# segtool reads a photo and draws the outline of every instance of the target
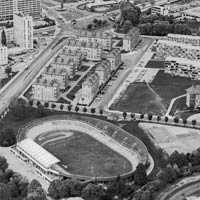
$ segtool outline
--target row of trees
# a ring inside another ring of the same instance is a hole
[[[185,153],[180,153],[176,151],[170,155],[166,160],[165,162],[169,163],[164,168],[160,170],[156,177],[151,181],[146,184],[138,191],[137,191],[133,194],[134,200],[150,200],[155,198],[156,197],[158,192],[169,184],[173,183],[176,181],[180,178],[191,175],[192,174],[198,172],[199,174],[200,170],[200,149],[197,149],[197,150],[191,153],[183,154]]]
[[[103,20],[99,19],[95,19],[92,21],[94,22],[87,25],[87,29],[90,30],[94,28],[94,29],[101,28],[103,28],[106,24],[107,26],[107,22],[108,23],[106,19]]]
[[[54,180],[54,181],[50,183],[50,185],[48,189],[48,195],[54,199],[58,199],[72,197],[81,196],[83,199],[88,200],[110,200],[114,198],[114,197],[118,197],[120,199],[126,198],[139,188],[140,186],[146,184],[147,180],[146,170],[143,164],[139,164],[136,169],[135,173],[134,174],[134,184],[132,185],[126,184],[126,182],[122,180],[120,176],[117,177],[115,181],[111,183],[105,188],[97,184],[97,182],[93,183],[83,183],[77,180],[68,179],[63,181],[59,180]]]
[[[182,123],[185,127],[188,123],[188,122],[186,118],[184,118],[180,120],[180,118],[178,117],[174,117],[173,120],[174,124],[176,125],[180,123],[181,120],[182,122]],[[150,122],[153,120],[154,116],[152,114],[148,114],[146,119]],[[159,124],[160,123],[162,118],[160,118],[162,117],[158,115],[157,117],[156,115],[156,120]],[[196,126],[197,122],[194,118],[191,122],[191,123],[193,126],[194,127]],[[137,119],[139,120],[141,119],[142,121],[145,117],[145,115],[144,114],[140,114],[139,118]],[[130,114],[131,119],[135,120],[136,118],[135,114],[133,113]],[[164,118],[164,122],[167,124],[169,120],[169,117],[165,116]],[[122,113],[124,120],[126,120],[127,116],[127,112],[123,112],[123,115]]]
[[[24,178],[21,174],[11,171],[13,170],[8,169],[8,165],[7,161],[5,157],[0,156],[0,199],[5,200],[17,199],[32,200],[47,200],[45,191],[43,189],[41,185],[37,180],[32,180],[29,184],[29,182],[25,176]]]

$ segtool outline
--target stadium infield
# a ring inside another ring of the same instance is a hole
[[[131,163],[125,158],[119,154],[95,139],[85,133],[73,130],[73,134],[61,139],[56,139],[46,143],[43,146],[43,141],[40,140],[41,146],[61,160],[60,165],[67,166],[66,171],[72,174],[76,174],[86,176],[93,176],[104,177],[117,176],[118,174],[122,174],[130,172],[132,168]]]

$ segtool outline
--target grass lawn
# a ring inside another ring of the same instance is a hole
[[[154,68],[163,69],[164,67],[164,62],[166,61],[158,60],[149,60],[145,67],[146,68]]]
[[[65,11],[67,12],[62,12],[61,15],[67,20],[71,20],[81,18],[84,16],[82,13],[75,13],[72,11],[73,12]]]
[[[127,89],[125,93],[120,99],[119,101],[111,106],[111,109],[123,111],[140,113],[145,113],[160,114],[164,111],[163,110],[160,104],[160,99],[156,98],[155,94],[147,87],[146,83],[133,83],[135,84],[131,84]]]
[[[47,1],[42,0],[42,4],[44,4],[49,7],[54,7],[56,5],[54,4],[53,4]]]
[[[167,74],[160,70],[151,84],[150,84],[151,86],[154,90],[162,99],[162,101],[166,108],[167,108],[172,98],[182,95],[186,93],[186,89],[192,86],[192,84],[200,84],[200,81],[195,81],[188,78],[180,77],[176,76],[172,76],[168,74]]]
[[[177,111],[183,111],[187,109],[186,102],[186,97],[182,97],[182,98],[177,99],[174,103],[170,112],[170,115],[174,115]]]
[[[117,175],[131,171],[131,165],[128,160],[101,143],[90,136],[84,133],[76,131],[73,131],[74,135],[67,138],[47,143],[43,146],[46,150],[50,152],[58,158],[60,159],[62,164],[67,165],[67,170],[69,173],[90,176],[102,176],[100,177]],[[92,166],[94,170],[94,175],[92,172]],[[126,164],[124,169],[124,163]]]

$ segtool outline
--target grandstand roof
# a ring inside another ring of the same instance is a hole
[[[19,147],[21,149],[36,161],[40,163],[40,164],[46,168],[48,168],[52,166],[52,165],[57,163],[61,160],[58,159],[43,148],[31,139],[27,138],[17,143],[17,147]]]

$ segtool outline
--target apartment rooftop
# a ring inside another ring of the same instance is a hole
[[[67,73],[65,68],[59,69],[54,67],[50,65],[46,68],[46,69],[44,73],[45,74],[50,74],[54,75],[52,74],[57,75],[65,75]]]
[[[83,48],[102,48],[102,45],[98,43],[95,42],[95,43],[83,41],[72,39],[71,40],[70,39],[66,40],[66,41],[65,45],[68,46],[85,47]]]
[[[61,54],[57,56],[52,63],[61,64],[69,65],[73,65],[77,63],[78,60],[74,57],[75,58],[71,57],[68,57],[63,54]]]
[[[72,50],[74,49],[69,49],[63,48],[59,55],[66,54],[64,55],[77,56],[82,56],[82,53],[76,49]]]
[[[186,90],[188,92],[186,93],[195,94],[200,94],[200,85],[192,85],[192,87],[191,87]]]
[[[198,46],[193,46],[190,44],[178,43],[180,42],[165,40],[158,40],[157,44],[160,44],[168,46],[172,46],[176,47],[176,46],[187,49],[195,50],[199,50],[200,52],[200,47]]]
[[[33,84],[34,85],[47,86],[52,87],[56,87],[60,84],[56,81],[58,80],[48,80],[44,78],[40,78],[42,77],[38,78]]]
[[[96,68],[95,71],[104,71],[108,69],[108,66],[110,66],[110,62],[108,60],[104,60],[100,63],[96,64]]]
[[[119,55],[120,53],[120,49],[116,48],[114,49],[112,49],[110,53],[109,51],[109,54],[106,55],[106,57],[115,57]]]
[[[112,37],[109,33],[103,32],[96,32],[82,31],[78,31],[77,34],[77,36],[81,37],[96,38],[107,38],[111,39]]]
[[[99,79],[98,74],[94,73],[89,76],[87,78],[83,83],[83,85],[87,85],[91,86],[96,84],[97,80]]]

